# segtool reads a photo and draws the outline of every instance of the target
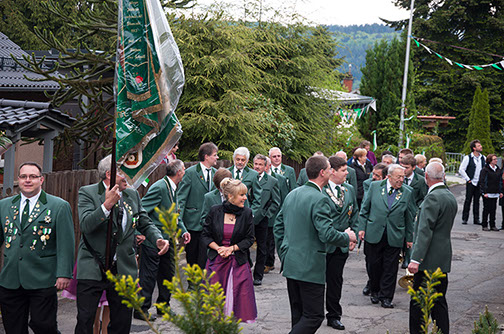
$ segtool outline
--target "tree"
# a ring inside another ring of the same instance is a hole
[[[491,56],[504,50],[504,39],[491,37],[504,34],[504,0],[451,0],[441,1],[419,0],[415,2],[415,13],[413,21],[413,35],[422,38],[434,41],[439,43],[423,42],[440,54],[456,62],[471,65],[494,63],[502,60],[502,56]],[[449,151],[462,151],[463,147],[460,138],[464,138],[469,124],[469,113],[474,91],[479,86],[488,89],[491,114],[491,124],[490,131],[493,142],[497,143],[504,121],[504,104],[502,84],[504,72],[493,68],[488,68],[480,71],[463,69],[455,65],[451,66],[448,62],[421,49],[412,57],[417,74],[417,79],[414,93],[419,112],[423,114],[448,115],[455,116],[456,120],[450,122],[450,127],[440,129],[440,134],[443,138]],[[396,5],[409,10],[410,0],[395,0]],[[406,21],[390,23],[394,26],[401,28],[405,25]],[[462,48],[476,50],[471,51]]]
[[[480,86],[478,86],[475,91],[471,111],[469,117],[469,126],[467,130],[467,137],[465,145],[465,153],[469,153],[470,151],[469,145],[472,140],[477,139],[480,141],[486,156],[488,153],[494,153],[494,150],[490,136],[490,110],[488,89],[484,89],[482,93]]]
[[[362,71],[363,75],[361,85],[361,92],[363,95],[370,96],[376,99],[377,103],[377,110],[368,112],[365,116],[358,120],[357,124],[361,133],[366,139],[370,140],[372,131],[377,130],[377,139],[380,144],[386,143],[393,144],[398,143],[401,100],[405,53],[405,42],[394,38],[391,42],[384,40],[375,43],[373,49],[368,49],[366,56],[366,64]],[[409,113],[406,117],[413,115],[415,107],[411,94],[408,94],[406,105]],[[411,65],[408,77],[408,89],[412,87],[414,80],[414,72]]]

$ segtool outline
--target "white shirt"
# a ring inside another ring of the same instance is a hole
[[[238,170],[240,173],[239,175],[241,180],[243,177],[243,169],[240,169],[236,168],[236,165],[234,168],[234,174],[233,178],[236,179],[237,179],[237,174]]]
[[[464,156],[459,169],[459,174],[467,181],[465,182],[471,181],[471,182],[474,186],[478,186],[479,176],[481,171],[483,167],[481,161],[482,154],[481,156],[481,154],[477,156],[476,158],[472,152],[470,155]],[[476,167],[474,175],[472,179],[470,179],[466,172],[468,164],[469,164],[469,158],[472,158],[474,162]]]
[[[170,177],[167,177],[172,193],[173,196],[177,188],[177,186],[174,182]]]
[[[210,169],[210,178],[212,173],[211,168],[206,167],[201,161],[200,164],[201,168],[204,178],[205,182],[208,183],[208,178],[207,180],[208,174],[207,169]],[[173,189],[175,189],[174,187]]]
[[[258,176],[258,180],[261,181],[264,175],[264,171],[262,174],[261,172]]]
[[[387,189],[387,195],[392,187],[393,190],[397,190],[395,189],[393,189],[391,184],[389,180],[387,178],[387,185],[386,183]]]
[[[407,177],[405,176],[404,182],[406,185],[410,185],[412,180],[414,176],[413,172],[409,177]]]
[[[434,184],[430,187],[429,187],[428,191],[427,195],[428,194],[435,188],[441,186],[445,186],[444,182],[442,181],[439,182]]]
[[[329,181],[329,185],[331,190],[335,196],[337,196],[337,192],[336,188],[337,186],[341,187],[341,184],[337,184],[333,182],[330,179]]]
[[[30,202],[28,215],[30,215],[38,200],[40,196],[41,192],[40,190],[36,195],[29,198],[28,198],[21,193],[20,208],[19,222],[21,223],[22,215],[22,211],[23,213],[26,203],[26,199],[29,199],[29,204]]]
[[[276,174],[280,173],[281,169],[281,164],[279,164],[279,165],[275,167],[275,166],[272,165],[271,168]]]

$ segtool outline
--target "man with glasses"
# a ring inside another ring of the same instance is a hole
[[[0,244],[4,243],[4,264],[0,276],[0,304],[4,326],[6,333],[28,333],[28,325],[36,333],[58,334],[57,323],[57,290],[65,289],[71,280],[74,261],[74,228],[70,204],[60,198],[45,193],[42,189],[44,179],[39,165],[33,162],[25,162],[20,166],[18,179],[21,194],[0,200],[1,223]]]

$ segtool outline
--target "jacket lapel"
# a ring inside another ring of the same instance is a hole
[[[387,181],[385,180],[383,181],[382,181],[380,185],[381,187],[381,196],[385,206],[388,210],[388,201],[387,196],[388,198],[387,187]]]
[[[21,227],[21,222],[20,203],[21,195],[17,195],[12,199],[9,215],[6,219],[5,224],[5,228],[9,229],[16,225],[16,227],[20,229]],[[9,225],[12,224],[12,227]]]
[[[403,187],[401,186],[402,187],[398,189],[395,197],[391,208],[390,211],[393,211],[398,204],[401,200],[403,196]]]
[[[199,179],[201,183],[205,188],[208,192],[208,185],[209,184],[205,183],[205,177],[202,170],[201,165],[199,162],[196,167],[197,174]]]

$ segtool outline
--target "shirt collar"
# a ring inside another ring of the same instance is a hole
[[[320,192],[321,191],[322,191],[319,185],[314,182],[309,180],[308,182],[312,183],[312,184],[316,185]]]
[[[200,161],[200,165],[203,172],[206,172],[207,169],[211,169],[210,170],[212,169],[207,167],[201,162]]]
[[[387,187],[387,193],[391,190],[389,189],[393,189],[391,184],[388,178],[386,183]]]
[[[169,183],[172,190],[173,191],[174,191],[177,189],[177,185],[174,182],[170,177],[167,177]]]
[[[428,194],[435,188],[440,186],[444,186],[445,185],[443,181],[441,181],[439,182],[434,184],[428,189],[428,193],[426,194]]]
[[[41,192],[41,189],[37,194],[29,198],[25,196],[25,195],[21,193],[21,202],[19,203],[25,203],[27,198],[30,202],[30,208],[33,208],[34,206],[37,202],[40,196]]]
[[[332,189],[333,189],[337,186],[341,186],[341,184],[337,184],[330,180],[329,179],[329,184],[331,188]]]

